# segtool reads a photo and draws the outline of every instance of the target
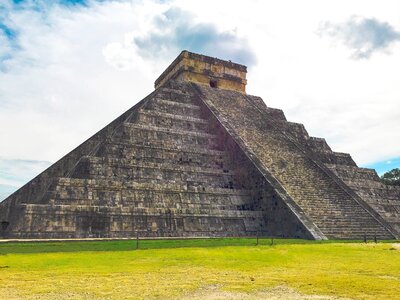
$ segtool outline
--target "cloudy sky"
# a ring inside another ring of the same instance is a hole
[[[190,1],[186,0],[80,1],[58,0],[16,1],[0,0],[0,201],[151,92],[154,80],[183,49],[234,61],[248,66],[248,93],[261,96],[269,107],[282,108],[290,121],[304,123],[311,136],[325,137],[335,151],[351,153],[359,166],[376,168],[380,173],[400,166],[400,5],[398,1],[308,1],[214,0]]]

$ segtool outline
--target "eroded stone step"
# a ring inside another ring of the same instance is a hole
[[[342,180],[351,187],[354,188],[362,188],[367,187],[365,188],[379,189],[383,189],[387,186],[383,183],[378,181],[366,179],[353,179],[349,180],[347,179]]]
[[[117,166],[129,168],[136,168],[153,169],[171,171],[181,172],[188,173],[195,173],[215,175],[233,176],[235,174],[229,170],[223,170],[215,168],[182,166],[171,163],[166,162],[162,163],[140,162],[133,160],[126,159],[122,158],[108,158],[89,156],[85,156],[82,160],[95,164],[99,166]]]
[[[128,128],[137,129],[145,131],[158,132],[166,133],[176,135],[185,135],[201,137],[213,139],[217,138],[216,134],[212,134],[200,131],[195,129],[193,130],[187,130],[173,129],[161,126],[154,126],[145,124],[125,123],[124,122],[123,126]]]
[[[394,238],[391,234],[387,234],[380,232],[376,233],[372,231],[368,232],[350,231],[345,232],[343,231],[334,231],[330,232],[326,231],[324,234],[329,237],[331,236],[342,237],[346,237],[354,239],[357,237],[361,239],[365,236],[370,237],[368,238],[373,238],[375,237],[379,239],[394,239]]]
[[[356,226],[349,226],[351,225],[346,226],[346,224],[331,226],[321,223],[314,223],[324,232],[328,232],[326,233],[333,232],[351,232],[349,231],[358,232],[371,232],[379,234],[388,234],[386,233],[382,233],[385,231],[382,227],[378,227],[368,226],[363,229],[365,230],[360,230],[360,227]]]
[[[63,210],[67,209],[74,210],[75,206],[78,210],[91,207],[91,211],[95,211],[103,209],[109,209],[109,211],[116,213],[120,212],[124,213],[145,214],[150,216],[155,214],[170,215],[191,216],[195,217],[200,216],[227,217],[225,216],[236,217],[245,216],[257,218],[263,217],[263,211],[259,210],[238,210],[234,205],[210,205],[179,203],[174,206],[170,206],[163,203],[152,203],[145,205],[146,203],[141,202],[131,203],[110,203],[104,200],[100,206],[98,201],[92,201],[85,199],[75,199],[71,201],[65,201],[56,200],[52,201],[54,207],[59,206],[63,208]]]
[[[363,226],[365,227],[360,227],[360,226],[356,224],[338,223],[333,226],[329,224],[320,223],[316,223],[316,224],[322,231],[327,233],[334,232],[353,232],[366,233],[370,232],[372,233],[390,235],[383,227],[379,226],[374,226],[370,224]]]
[[[385,186],[380,188],[372,187],[361,187],[356,189],[357,192],[363,194],[367,195],[374,196],[389,198],[400,201],[400,188],[393,186]]]
[[[179,116],[166,113],[157,112],[157,111],[142,110],[139,114],[137,123],[142,124],[149,124],[153,126],[178,130],[194,131],[206,133],[207,127],[207,121],[202,119],[185,116]]]
[[[368,220],[374,219],[360,206],[358,208],[338,209],[319,209],[321,210],[315,209],[308,209],[304,208],[303,210],[308,214],[311,216],[314,216],[320,218],[324,218],[336,219],[339,215],[339,219],[341,216],[346,217],[354,217],[356,221],[357,220],[363,219]]]
[[[337,201],[336,203],[335,201],[325,202],[315,203],[317,202],[306,200],[302,200],[300,201],[296,201],[297,203],[305,208],[309,209],[310,211],[314,210],[323,209],[327,210],[331,209],[336,210],[341,210],[345,208],[351,208],[353,209],[360,208],[360,206],[354,199],[353,202],[342,202],[344,203]]]
[[[145,115],[153,117],[159,117],[172,119],[174,120],[185,121],[202,124],[207,124],[208,122],[206,119],[198,118],[193,117],[184,115],[178,115],[174,114],[166,113],[150,110],[146,110],[142,109],[139,113]]]
[[[70,186],[58,186],[49,197],[49,204],[51,198],[58,203],[73,205],[73,204],[98,205],[109,205],[113,206],[117,205],[137,207],[168,207],[183,208],[194,207],[229,206],[234,207],[238,210],[256,210],[260,208],[253,200],[249,194],[223,194],[219,192],[215,193],[211,192],[181,191],[166,191],[146,189],[122,189],[106,190],[103,188],[79,187],[76,191],[71,191]]]
[[[223,170],[231,169],[229,165],[227,166],[222,158],[200,154],[192,153],[172,153],[164,154],[161,156],[153,156],[143,157],[132,155],[124,151],[124,157],[130,160],[135,160],[138,162],[157,164],[171,163],[177,166],[188,167],[209,168]],[[115,154],[109,153],[103,157],[111,159],[117,159],[121,156],[117,152],[113,153]]]
[[[339,165],[329,164],[325,164],[327,167],[342,179],[351,181],[356,180],[365,180],[369,181],[369,180],[377,182],[381,182],[379,177],[374,169],[362,168],[355,166]]]
[[[372,228],[366,228],[363,230],[356,226],[352,227],[338,226],[333,228],[331,227],[326,227],[324,228],[323,224],[318,224],[320,225],[317,225],[324,233],[329,234],[335,233],[338,234],[346,234],[351,233],[363,235],[361,234],[372,234],[389,236],[392,235],[383,228],[374,227]]]
[[[345,234],[337,233],[335,234],[325,234],[328,239],[334,239],[332,240],[338,239],[357,240],[362,240],[364,239],[364,235],[357,234],[351,233]],[[394,238],[390,235],[378,235],[380,236],[376,236],[376,238],[379,240],[392,239]],[[375,235],[368,234],[367,237],[368,241],[370,241],[374,240],[375,236]]]
[[[179,91],[163,89],[158,92],[154,99],[158,99],[172,101],[178,102],[186,104],[194,104],[195,106],[194,99],[195,99],[193,95],[189,94],[183,93]]]
[[[115,137],[113,139],[107,142],[103,143],[100,147],[100,149],[106,147],[130,149],[139,149],[138,152],[142,153],[141,157],[151,157],[154,155],[146,155],[147,153],[158,152],[156,153],[162,152],[189,153],[206,155],[211,156],[217,156],[222,158],[223,155],[225,155],[225,152],[217,149],[212,149],[191,144],[184,145],[178,144],[172,147],[165,145],[162,140],[157,142],[133,141],[131,142]],[[96,152],[98,155],[102,153],[100,150]]]
[[[193,97],[194,96],[190,93],[186,91],[186,89],[171,88],[165,86],[160,88],[158,93],[156,94],[159,95],[177,95],[189,97]]]
[[[148,216],[155,215],[173,215],[199,217],[197,216],[230,217],[242,217],[263,218],[263,211],[259,210],[239,210],[232,206],[225,206],[221,205],[219,209],[217,206],[201,207],[194,204],[190,206],[190,207],[184,204],[180,204],[179,207],[169,206],[159,202],[158,207],[155,203],[151,203],[151,205],[145,206],[140,201],[133,204],[124,205],[120,203],[109,203],[105,201],[100,205],[94,201],[91,202],[86,199],[77,199],[68,203],[67,201],[61,202],[58,200],[52,200],[52,206],[40,204],[21,204],[27,208],[27,209],[40,207],[45,209],[47,207],[54,209],[61,208],[64,212],[73,211],[103,212],[107,211],[113,214],[119,215],[130,214],[139,215],[144,214]]]
[[[226,158],[223,152],[216,150],[209,150],[205,148],[193,147],[186,146],[180,147],[177,144],[175,149],[169,148],[167,144],[166,147],[158,147],[138,145],[133,145],[128,143],[122,144],[115,144],[112,143],[101,146],[96,154],[97,157],[103,157],[109,159],[118,159],[122,158],[133,161],[147,163],[160,164],[167,163],[182,167],[194,167],[218,169],[225,170],[229,169],[224,160]]]
[[[110,179],[129,180],[140,182],[144,181],[151,182],[159,182],[159,183],[171,181],[183,184],[192,184],[213,187],[232,188],[237,187],[233,174],[228,171],[224,172],[224,170],[198,167],[191,168],[187,166],[175,167],[170,164],[160,164],[142,163],[136,164],[128,163],[123,160],[113,159],[113,162],[103,159],[96,162],[90,159],[88,160],[82,160],[76,168],[71,177],[76,178]]]
[[[59,178],[57,182],[57,188],[73,186],[76,189],[80,187],[87,188],[94,188],[114,190],[120,190],[124,189],[129,190],[145,190],[154,191],[177,192],[187,192],[192,193],[213,194],[242,195],[246,196],[250,194],[250,190],[223,188],[213,188],[201,186],[191,186],[187,184],[182,185],[182,184],[171,182],[166,182],[163,184],[158,183],[129,181],[112,179],[91,179],[69,178]]]
[[[167,100],[157,99],[158,100],[154,100],[148,104],[147,109],[162,112],[179,115],[185,116],[189,116],[193,117],[200,118],[200,114],[201,110],[200,106],[195,105],[191,104],[177,102],[175,101],[171,101]]]
[[[186,103],[182,103],[174,101],[158,99],[155,99],[155,102],[175,107],[182,107],[194,110],[200,110],[200,106],[193,104]]]
[[[203,146],[207,148],[216,148],[218,144],[216,135],[201,132],[182,130],[176,130],[160,127],[137,124],[124,123],[122,130],[116,134],[120,138],[127,141],[138,142],[136,141],[149,142],[149,143],[153,142],[157,143],[161,141],[168,147],[173,147],[179,145],[192,145]]]
[[[352,166],[357,166],[350,154],[337,152],[331,152],[333,153],[325,152],[321,152],[319,153],[318,154],[318,158],[322,163],[327,164],[343,165]]]

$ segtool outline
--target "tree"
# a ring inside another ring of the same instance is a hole
[[[381,176],[381,179],[384,183],[392,185],[396,185],[400,186],[400,169],[398,168],[394,168],[396,169],[392,169],[392,170],[385,173]]]

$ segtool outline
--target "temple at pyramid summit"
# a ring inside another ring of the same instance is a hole
[[[183,51],[155,82],[155,90],[149,95],[0,203],[0,238],[130,238],[138,234],[142,237],[188,237],[261,236],[315,239],[398,239],[400,235],[400,188],[383,184],[374,170],[358,167],[349,154],[334,152],[323,138],[309,136],[303,125],[287,121],[282,110],[270,107],[259,97],[246,94],[246,66],[194,53]]]

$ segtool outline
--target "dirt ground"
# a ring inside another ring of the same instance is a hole
[[[190,300],[194,299],[205,300],[223,300],[221,299],[240,300],[270,299],[273,300],[283,299],[292,300],[306,300],[310,299],[317,300],[347,299],[329,296],[319,295],[304,295],[299,293],[294,290],[287,287],[281,286],[276,287],[271,289],[254,292],[239,292],[223,291],[220,286],[213,286],[207,286],[197,290],[193,293],[188,294],[178,300]]]

